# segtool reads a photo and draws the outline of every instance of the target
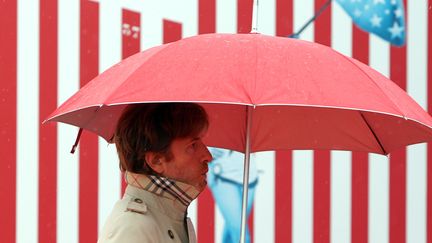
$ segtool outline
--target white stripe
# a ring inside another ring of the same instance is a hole
[[[293,200],[292,209],[292,243],[313,243],[313,151],[307,150],[302,151],[293,151],[293,192],[292,196]]]
[[[411,96],[425,109],[427,108],[427,61],[427,32],[428,34],[427,25],[427,3],[423,1],[410,1],[408,8],[408,16],[414,16],[408,19],[407,34],[407,76],[408,80],[407,85],[407,93]]]
[[[344,11],[340,5],[334,1],[332,3],[331,30],[331,42],[332,48],[348,56],[352,56],[352,23],[351,19],[348,14]]]
[[[141,14],[142,32],[142,41],[141,41],[143,49],[146,49],[163,43],[163,20],[166,19],[172,21],[179,22],[182,26],[182,37],[195,36],[198,32],[198,6],[197,1],[191,0],[184,1],[166,0],[161,1],[147,1],[141,2],[142,16]],[[178,10],[182,8],[182,12]]]
[[[293,0],[293,20],[294,32],[295,32],[299,31],[302,26],[311,18],[314,16],[314,0]],[[300,36],[300,39],[311,41],[315,40],[314,39],[314,23],[311,23],[303,32]]]
[[[99,141],[99,174],[98,181],[99,185],[98,190],[98,232],[100,232],[108,216],[111,212],[115,203],[121,196],[121,183],[124,179],[121,174],[119,168],[119,161],[117,155],[116,149],[114,144],[108,144],[103,138],[99,138],[98,143]]]
[[[330,217],[331,221],[330,234],[332,243],[345,243],[351,241],[351,169],[351,152],[343,151],[331,151],[331,213]]]
[[[188,216],[193,224],[195,229],[195,232],[197,232],[197,201],[196,199],[192,201],[187,210],[188,214]]]
[[[219,33],[236,33],[237,31],[237,1],[227,0],[217,0],[216,3],[216,32]]]
[[[381,155],[369,154],[369,201],[368,224],[369,237],[368,241],[371,243],[385,243],[389,242],[389,161],[387,157]],[[389,44],[374,35],[370,35],[369,42],[370,47],[369,52],[369,56],[370,66],[380,72],[385,76],[389,76],[390,65],[389,56]]]
[[[263,172],[259,174],[259,182],[256,189],[254,203],[254,242],[274,242],[275,222],[274,223],[275,217],[275,189],[274,181],[275,175],[275,156],[274,152],[264,152],[262,153],[256,153],[255,158],[254,158],[257,162],[257,170]],[[276,1],[261,1],[258,7],[258,22],[257,27],[259,33],[270,35],[275,35],[276,31]]]
[[[351,158],[351,152],[341,151],[331,151],[331,184],[330,229],[330,238],[332,243],[343,243],[351,241]],[[331,35],[332,48],[348,56],[352,56],[352,23],[351,19],[340,6],[339,4],[333,1],[332,4],[331,21],[332,37]]]
[[[407,202],[406,223],[407,243],[426,243],[426,228],[427,204],[426,206],[427,198],[427,146],[424,144],[413,145],[407,148],[407,154]]]
[[[79,154],[78,150],[73,156],[69,152],[76,137],[77,129],[70,126],[58,123],[58,166],[57,171],[58,175],[57,188],[57,242],[78,242],[78,204],[79,196],[78,192],[79,168],[78,162]],[[63,0],[58,2],[58,27],[59,61],[58,70],[58,105],[63,102],[79,89],[79,7],[80,1]]]
[[[99,41],[99,68],[100,72],[102,72],[121,60],[122,50],[121,42],[122,40],[121,32],[122,10],[117,1],[113,0],[106,0],[100,2],[99,7],[99,32],[100,36]]]
[[[257,25],[258,29],[258,33],[260,33],[270,35],[275,35],[276,29],[276,24],[275,20],[276,12],[276,1],[259,1],[258,10],[258,23]]]
[[[223,243],[223,234],[224,224],[224,219],[222,214],[219,208],[215,202],[215,239],[215,243]]]
[[[162,44],[163,40],[163,27],[162,18],[160,15],[163,8],[161,5],[161,1],[141,1],[142,10],[141,15],[141,49],[144,50],[149,48],[155,46]]]
[[[389,77],[390,65],[390,60],[389,62],[390,54],[389,44],[375,35],[371,34],[370,36],[369,34],[369,66],[370,66],[382,74],[387,77]]]
[[[389,171],[389,162],[388,158],[382,155],[369,154],[369,187],[368,185],[369,195],[368,230],[369,233],[368,242],[373,243],[385,243],[389,242]]]
[[[407,85],[407,91],[423,108],[427,109],[427,54],[425,50],[427,50],[427,11],[428,6],[426,1],[408,1],[407,11],[408,9],[407,44],[407,74],[408,78]],[[407,149],[407,213],[406,211],[407,220],[406,225],[407,229],[407,243],[426,243],[426,238],[427,234],[426,225],[427,205],[426,207],[427,197],[427,144],[410,145]]]
[[[255,153],[253,158],[256,162],[259,175],[258,183],[256,188],[254,200],[254,242],[274,242],[275,236],[274,237],[275,221],[275,181],[275,152],[261,152],[259,153]]]
[[[109,145],[104,139],[100,138],[98,140],[99,175],[98,178],[98,232],[100,232],[105,222],[115,203],[121,196],[121,181],[123,180],[119,168],[119,163],[115,146],[114,144]],[[101,1],[99,14],[100,20],[100,25],[99,32],[100,36],[99,41],[99,70],[102,72],[114,64],[121,60],[121,52],[122,48],[121,43],[121,10],[116,1],[110,0],[112,1]]]
[[[182,24],[182,38],[188,37],[190,36],[194,36],[198,34],[198,1],[194,0],[185,0],[181,1],[175,0],[164,0],[165,3],[163,5],[166,18],[175,20]],[[169,5],[171,7],[165,7]],[[183,11],[179,11],[180,8]]]
[[[39,1],[27,1],[19,0],[17,3],[18,13],[17,26],[18,30],[17,51],[17,139],[16,206],[16,242],[23,243],[28,243],[37,242],[38,236],[38,163],[39,153],[38,149],[39,123]]]
[[[175,1],[177,0],[159,0],[158,12],[155,12],[155,9],[151,10],[151,15],[157,16],[157,20],[161,23],[163,19],[177,22],[182,25],[182,38],[195,35],[198,33],[198,5],[197,1],[191,0]],[[161,30],[163,30],[163,26],[161,25]],[[149,24],[155,24],[153,23],[146,23]],[[180,8],[183,11],[179,11]],[[163,36],[163,32],[161,36]]]

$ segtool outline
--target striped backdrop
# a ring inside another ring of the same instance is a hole
[[[92,134],[83,134],[79,149],[74,155],[68,154],[78,129],[62,124],[41,125],[41,121],[61,103],[99,73],[129,55],[159,44],[202,33],[221,32],[248,32],[250,28],[252,0],[106,0],[100,1],[78,0],[2,0],[0,4],[0,157],[0,243],[96,242],[98,232],[123,188],[119,171],[115,148]],[[252,215],[249,220],[253,242],[336,243],[432,243],[432,154],[432,147],[424,143],[394,152],[388,157],[370,154],[335,151],[285,151],[258,153],[255,157],[260,173]],[[331,46],[337,50],[368,64],[393,80],[404,89],[425,109],[432,106],[432,77],[428,71],[432,69],[432,19],[431,0],[411,0],[405,2],[407,25],[407,45],[402,48],[391,47],[385,42],[356,28],[338,5],[334,3],[303,34],[301,38]],[[299,29],[326,0],[260,0],[258,22],[259,33],[286,36]],[[190,208],[189,213],[196,225],[199,243],[221,242],[223,219],[210,193],[207,189]]]

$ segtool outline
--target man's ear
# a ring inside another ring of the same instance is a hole
[[[152,170],[156,172],[158,174],[163,174],[164,170],[163,161],[161,160],[165,159],[160,154],[152,152],[147,152],[145,155],[145,161],[147,162],[148,166],[150,166]]]

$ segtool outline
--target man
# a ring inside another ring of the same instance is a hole
[[[144,104],[130,105],[124,112],[118,122],[114,138],[120,161],[120,169],[125,172],[125,179],[128,185],[123,198],[116,203],[101,232],[98,243],[115,242],[126,242],[130,243],[149,242],[195,242],[196,238],[190,219],[186,217],[188,204],[206,187],[206,174],[208,170],[208,164],[213,158],[202,141],[208,127],[208,118],[204,109],[200,105],[189,103],[165,103],[163,104]]]

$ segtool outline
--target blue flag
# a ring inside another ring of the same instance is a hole
[[[336,0],[351,17],[354,23],[362,29],[375,34],[394,45],[401,46],[405,44],[405,37],[406,33],[404,12],[404,8],[402,0]]]

